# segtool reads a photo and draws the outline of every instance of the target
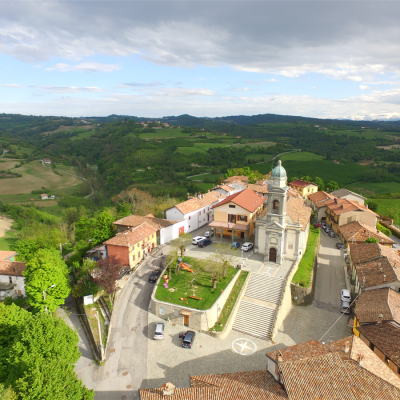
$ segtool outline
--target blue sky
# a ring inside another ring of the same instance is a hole
[[[3,2],[0,18],[0,112],[40,115],[84,116],[118,114],[158,117],[188,113],[197,116],[217,116],[270,113],[316,117],[364,119],[400,119],[400,43],[400,2],[326,1],[220,1],[93,1]]]

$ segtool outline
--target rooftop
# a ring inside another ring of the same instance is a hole
[[[181,203],[174,206],[184,214],[187,214],[201,209],[207,206],[211,206],[216,203],[220,200],[225,198],[226,195],[213,191],[203,195],[199,195],[191,199]]]
[[[384,244],[395,244],[395,242],[387,236],[378,230],[362,222],[356,221],[338,227],[339,231],[343,236],[347,242],[353,241],[361,243],[364,243],[367,238],[374,237],[381,243]]]
[[[313,186],[318,187],[318,185],[314,184],[314,183],[302,180],[295,180],[291,182],[290,181],[289,185],[297,187],[306,188],[306,187]]]
[[[333,199],[334,197],[330,194],[326,192],[322,191],[317,191],[319,192],[316,192],[307,196],[309,200],[313,202],[317,208],[321,208],[321,207],[325,206],[325,202]]]
[[[258,193],[268,194],[268,185],[266,184],[261,184],[258,183],[254,184],[248,184],[247,187]]]
[[[17,255],[18,253],[14,251],[0,251],[0,260],[9,260]]]
[[[112,238],[104,242],[104,244],[111,245],[126,247],[132,246],[132,245],[137,243],[145,239],[157,231],[157,228],[154,227],[145,222],[140,225],[136,227],[128,229],[125,232],[119,233]]]
[[[227,178],[223,181],[226,183],[237,182],[241,182],[248,183],[249,177],[247,176],[233,176],[228,178]]]
[[[400,368],[400,325],[394,323],[388,322],[388,323],[369,325],[363,325],[358,328],[359,332],[364,336],[371,342],[395,364]]]
[[[352,195],[356,196],[364,200],[367,199],[361,195],[344,188],[343,188],[332,192],[331,195],[338,198],[341,198],[345,196]]]
[[[0,275],[21,276],[23,276],[23,272],[24,272],[26,268],[26,264],[23,262],[12,261],[6,260],[0,260]]]
[[[173,225],[179,221],[174,221],[160,218],[156,218],[150,214],[146,216],[130,215],[112,223],[115,225],[120,225],[132,227],[135,227],[145,222],[150,225],[159,230],[159,229]]]
[[[339,215],[348,212],[353,211],[368,212],[377,215],[376,213],[375,213],[366,206],[360,204],[359,202],[350,200],[345,198],[335,198],[325,203],[326,205],[334,214]]]
[[[295,223],[299,222],[302,230],[305,230],[310,220],[311,212],[312,212],[311,208],[305,205],[303,200],[300,196],[300,198],[290,196],[287,201],[286,206],[286,212]]]
[[[227,197],[219,203],[212,207],[215,208],[220,206],[231,202],[245,209],[250,212],[256,211],[265,201],[265,197],[259,195],[251,189],[248,188],[240,192],[238,192]]]
[[[382,288],[370,290],[362,291],[356,303],[355,314],[360,323],[370,323],[377,322],[379,314],[383,316],[383,321],[391,321],[393,320],[400,323],[400,294],[392,289],[388,288]]]

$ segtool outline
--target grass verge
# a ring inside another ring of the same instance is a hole
[[[308,287],[311,277],[317,244],[319,240],[320,233],[320,229],[310,226],[310,230],[306,249],[304,254],[300,262],[297,270],[292,280],[292,283],[297,284],[297,283],[302,287]]]
[[[182,306],[203,310],[210,308],[232,279],[238,270],[232,268],[228,268],[226,277],[224,277],[218,282],[215,290],[212,289],[212,284],[211,273],[204,270],[207,266],[207,261],[184,256],[183,262],[190,265],[193,274],[183,268],[177,276],[173,270],[171,275],[171,279],[168,284],[169,289],[175,288],[175,292],[171,292],[163,286],[164,281],[161,276],[155,295],[156,299],[165,302]],[[200,300],[192,299],[188,296],[195,296],[202,299]],[[187,300],[179,300],[184,297]]]
[[[219,316],[218,321],[218,330],[222,330],[225,327],[228,320],[242,288],[248,275],[248,271],[241,271],[239,276],[236,281],[226,302]],[[217,331],[217,323],[209,330],[212,331]]]

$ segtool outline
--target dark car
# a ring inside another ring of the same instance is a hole
[[[154,283],[156,282],[162,271],[161,267],[160,269],[155,270],[151,273],[149,278],[149,282]]]
[[[185,332],[181,332],[179,335],[180,338],[182,338],[182,347],[187,348],[191,348],[193,344],[195,337],[195,332],[193,331],[189,331]]]
[[[339,250],[343,250],[344,248],[343,244],[341,243],[337,243],[336,245]]]
[[[206,239],[204,240],[203,240],[200,242],[198,244],[199,247],[205,247],[213,243],[212,242],[210,239]]]

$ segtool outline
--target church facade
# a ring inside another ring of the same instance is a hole
[[[287,186],[287,176],[286,171],[282,166],[281,160],[273,170],[270,177],[271,182],[268,187],[268,195],[267,206],[255,221],[255,253],[259,253],[264,255],[264,261],[282,264],[284,260],[295,260],[303,255],[307,244],[310,223],[311,209],[305,205],[304,201],[300,194],[294,189]]]

